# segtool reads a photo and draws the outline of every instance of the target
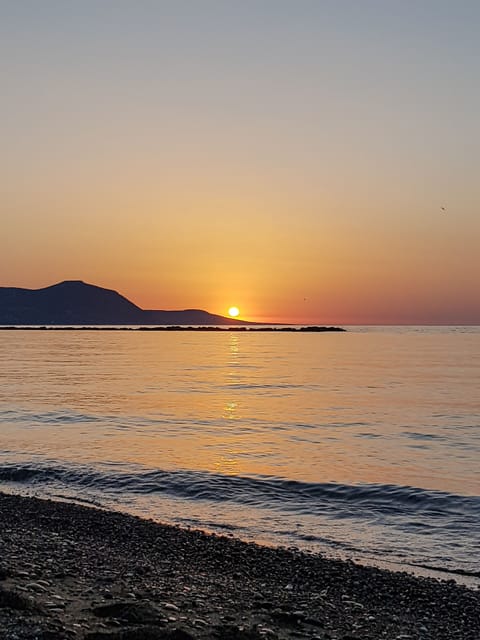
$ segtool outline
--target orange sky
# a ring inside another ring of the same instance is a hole
[[[480,273],[480,196],[478,166],[480,93],[475,60],[480,52],[474,26],[480,10],[470,3],[429,3],[389,5],[366,0],[359,13],[354,2],[335,6],[305,2],[272,4],[255,2],[247,7],[207,2],[200,8],[147,3],[63,6],[48,0],[41,5],[8,3],[0,8],[0,55],[3,62],[1,120],[3,126],[0,195],[0,285],[36,288],[67,279],[79,279],[117,290],[144,308],[200,308],[225,315],[230,305],[239,306],[243,318],[268,322],[348,324],[480,324],[478,280]]]

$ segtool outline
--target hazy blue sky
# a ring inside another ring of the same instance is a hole
[[[74,277],[117,289],[142,306],[162,308],[199,307],[222,313],[235,303],[247,318],[337,322],[480,322],[480,178],[480,2],[463,0],[343,1],[302,0],[182,1],[0,0],[0,120],[2,145],[0,195],[0,285],[38,287]]]

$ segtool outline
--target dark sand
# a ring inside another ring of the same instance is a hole
[[[164,638],[174,640],[217,638],[244,640],[286,638],[306,638],[348,640],[480,640],[480,592],[456,584],[381,570],[282,549],[262,547],[232,539],[166,526],[124,515],[70,504],[9,495],[0,493],[0,640],[26,639],[51,640],[67,638],[124,640]]]

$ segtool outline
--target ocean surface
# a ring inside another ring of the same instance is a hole
[[[267,544],[274,544],[411,571],[480,584],[480,327],[348,327],[346,333],[75,331],[0,331],[0,490],[76,500],[188,527],[200,528]]]

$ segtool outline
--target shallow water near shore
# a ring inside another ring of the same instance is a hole
[[[441,570],[444,577],[467,574],[473,582],[480,573],[480,402],[477,395],[480,376],[480,327],[363,328],[350,327],[347,333],[302,334],[292,333],[197,333],[0,331],[0,488],[75,499],[168,522],[232,534],[247,539],[403,566]]]

